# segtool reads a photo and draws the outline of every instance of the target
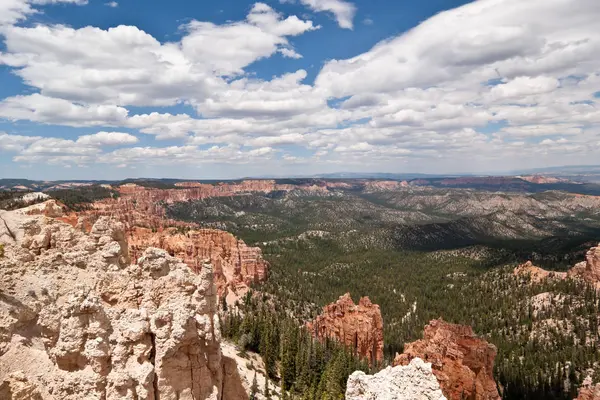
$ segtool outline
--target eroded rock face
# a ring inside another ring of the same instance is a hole
[[[135,260],[147,247],[156,247],[164,249],[170,254],[182,259],[192,270],[200,271],[203,260],[209,260],[213,267],[215,280],[219,296],[227,296],[233,301],[246,293],[250,285],[266,280],[267,275],[268,263],[263,259],[261,249],[256,247],[249,247],[241,240],[236,239],[233,235],[227,232],[211,229],[192,230],[185,233],[180,233],[174,228],[155,232],[147,228],[134,227],[130,232],[129,245],[130,252]]]
[[[425,328],[423,339],[406,345],[404,353],[397,355],[394,361],[393,365],[408,365],[414,358],[420,358],[432,364],[433,373],[437,377],[444,395],[451,400],[499,400],[500,398],[493,376],[493,370],[494,360],[497,352],[495,346],[476,336],[470,326],[450,324],[440,319],[431,321]]]
[[[586,254],[586,260],[582,262],[577,264],[568,272],[568,276],[573,277],[577,277],[583,279],[588,282],[600,287],[600,245],[597,247],[592,247]]]
[[[349,378],[347,383],[346,400],[413,400],[417,399],[424,400],[446,400],[441,390],[438,382],[432,371],[431,364],[425,362],[419,358],[414,358],[408,365],[404,366],[389,367],[373,375],[367,375],[360,371],[354,372]]]
[[[223,399],[224,385],[236,386],[224,375],[225,361],[220,352],[220,330],[216,315],[217,293],[213,281],[213,267],[205,263],[197,274],[180,260],[171,256],[164,249],[146,248],[136,265],[131,265],[123,224],[100,217],[88,234],[56,219],[24,210],[1,214],[10,233],[0,239],[5,246],[5,255],[0,260],[0,388],[1,398],[32,398],[38,400],[120,399],[175,400]],[[246,399],[247,394],[236,392],[230,399]]]
[[[371,302],[368,297],[361,298],[357,306],[348,292],[335,302],[324,307],[321,315],[311,322],[307,324],[307,328],[311,331],[314,337],[321,339],[330,338],[338,341],[353,349],[355,353],[366,359],[373,364],[377,361],[383,360],[383,322],[379,306]]]

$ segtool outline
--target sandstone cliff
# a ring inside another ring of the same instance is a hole
[[[346,400],[446,400],[440,389],[440,386],[435,376],[432,372],[431,364],[423,362],[420,358],[415,358],[406,366],[389,367],[373,375],[367,375],[360,371],[354,372],[349,378],[347,383]]]
[[[129,233],[129,250],[135,260],[147,247],[156,247],[164,249],[171,255],[180,258],[195,271],[200,271],[202,260],[208,259],[213,267],[215,282],[219,296],[227,296],[231,303],[245,294],[251,284],[260,282],[266,279],[268,264],[263,258],[260,248],[247,246],[243,241],[236,239],[231,233],[212,229],[191,230],[185,233],[180,233],[174,228],[154,232],[149,228],[133,227]]]
[[[247,399],[246,392],[230,390],[241,387],[221,354],[219,325],[216,317],[217,299],[212,265],[204,264],[197,275],[186,265],[163,250],[146,248],[136,265],[131,265],[124,226],[105,217],[98,218],[88,234],[46,214],[46,208],[57,218],[60,210],[50,203],[38,207],[0,213],[0,243],[4,244],[5,251],[0,263],[0,399],[70,400],[89,399],[108,400],[125,399],[152,400]]]
[[[328,338],[334,339],[353,349],[355,353],[366,359],[372,364],[383,359],[383,322],[379,306],[372,303],[368,297],[361,298],[358,305],[354,303],[348,292],[335,302],[324,307],[322,313],[313,321],[307,324],[307,327],[314,337],[321,339]]]
[[[423,339],[406,345],[403,353],[396,356],[393,365],[408,365],[414,358],[420,358],[432,364],[433,372],[440,384],[443,393],[449,400],[499,400],[500,398],[493,376],[493,368],[496,351],[495,346],[476,336],[470,326],[450,324],[440,319],[431,321],[425,328]]]

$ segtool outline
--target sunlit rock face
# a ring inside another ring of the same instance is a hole
[[[373,375],[368,375],[360,371],[354,372],[349,378],[347,383],[346,400],[413,400],[417,399],[422,400],[446,400],[441,390],[437,379],[433,373],[430,363],[426,363],[419,358],[414,358],[407,366],[401,366],[389,367]]]
[[[113,400],[120,399],[172,400],[223,399],[224,387],[241,387],[229,381],[233,375],[223,373],[225,362],[220,349],[221,337],[217,315],[217,291],[213,281],[213,266],[204,263],[196,274],[179,259],[171,256],[164,250],[150,247],[144,250],[136,264],[132,264],[123,223],[101,216],[87,232],[61,221],[60,211],[50,204],[1,214],[4,233],[0,239],[5,251],[0,260],[0,399],[68,400],[83,399]],[[229,399],[246,399],[246,392],[229,392]],[[48,206],[52,211],[54,218],[44,212]]]
[[[496,384],[493,377],[493,369],[494,361],[497,351],[495,346],[476,336],[470,326],[451,324],[440,319],[431,321],[425,328],[423,339],[405,345],[404,353],[396,355],[393,365],[408,365],[414,358],[420,358],[427,362],[431,363],[433,371],[439,382],[443,393],[448,399],[453,400],[471,399],[476,400],[499,400],[500,398]]]
[[[348,292],[335,302],[324,307],[322,313],[313,321],[306,325],[315,338],[323,339],[327,338],[334,339],[353,349],[355,353],[372,363],[383,360],[383,321],[379,306],[371,302],[368,297],[361,298],[358,304],[354,303]]]

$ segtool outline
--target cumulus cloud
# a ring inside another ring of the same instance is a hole
[[[95,163],[187,165],[228,162],[244,164],[274,159],[283,164],[335,165],[395,169],[403,162],[412,169],[465,171],[515,167],[524,161],[523,152],[537,164],[593,161],[599,137],[600,111],[595,93],[600,92],[600,31],[596,28],[600,15],[600,1],[590,0],[557,0],[481,0],[438,14],[409,31],[379,43],[370,50],[349,59],[326,61],[313,83],[304,69],[292,70],[269,79],[259,78],[247,71],[256,60],[303,57],[294,50],[294,38],[302,34],[317,35],[313,22],[282,14],[263,2],[254,4],[243,20],[218,24],[193,20],[182,27],[180,41],[163,43],[135,26],[119,26],[108,29],[89,27],[75,29],[66,25],[6,26],[2,29],[5,45],[0,61],[37,93],[0,99],[0,118],[11,121],[24,121],[76,127],[97,127],[103,131],[71,140],[59,138],[4,139],[3,150],[15,152],[15,161],[86,165]],[[300,0],[314,11],[333,13],[341,27],[351,28],[355,13],[353,4],[342,1]],[[121,130],[149,135],[158,140],[179,140],[179,145],[163,147],[163,142],[134,147],[138,138]],[[185,104],[187,112],[168,112],[160,107]],[[151,109],[136,115],[131,106],[142,106]]]
[[[127,133],[117,132],[106,132],[102,131],[95,134],[89,135],[80,136],[77,140],[77,144],[96,146],[108,145],[109,146],[121,145],[134,144],[139,141],[136,137],[132,135]]]
[[[356,13],[356,8],[352,3],[341,0],[300,0],[302,4],[307,6],[314,11],[321,12],[327,12],[332,13],[341,28],[349,29],[353,29],[353,20]]]
[[[24,19],[29,15],[39,12],[34,6],[39,5],[60,4],[58,3],[81,5],[87,4],[87,0],[2,0],[0,3],[0,28],[4,25],[10,25]]]

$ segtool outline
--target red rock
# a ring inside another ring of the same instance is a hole
[[[407,344],[403,353],[396,355],[393,365],[408,365],[412,359],[418,357],[432,364],[433,371],[439,382],[445,396],[450,400],[499,400],[500,398],[496,384],[493,377],[493,369],[494,361],[497,351],[495,346],[476,336],[470,326],[451,324],[440,319],[431,321],[425,328],[423,339]]]
[[[383,321],[379,306],[372,303],[368,297],[361,298],[357,306],[348,292],[335,302],[324,307],[321,315],[313,321],[308,323],[307,327],[314,337],[324,340],[326,338],[334,339],[352,348],[355,353],[368,360],[372,364],[383,360]]]
[[[209,260],[213,267],[214,279],[220,296],[231,294],[237,298],[245,294],[251,284],[263,281],[267,278],[268,263],[263,259],[261,249],[257,247],[249,247],[241,240],[236,239],[234,235],[224,231],[209,229],[190,230],[185,233],[181,233],[175,228],[170,228],[155,232],[148,228],[134,227],[128,232],[129,253],[134,261],[138,259],[148,247],[156,247],[164,249],[172,255],[181,259],[193,269],[199,272],[204,260]]]
[[[600,400],[600,384],[596,384],[595,386],[590,384],[586,385],[580,389],[579,394],[576,400]]]
[[[531,283],[540,283],[547,279],[556,279],[561,280],[567,278],[567,273],[561,272],[548,271],[541,268],[533,265],[531,261],[527,261],[526,263],[520,265],[514,269],[514,276],[529,276],[531,280]]]
[[[600,286],[600,245],[597,247],[592,247],[586,254],[586,260],[582,262],[575,265],[572,269],[568,271],[568,276],[580,278],[584,280],[597,286]]]

